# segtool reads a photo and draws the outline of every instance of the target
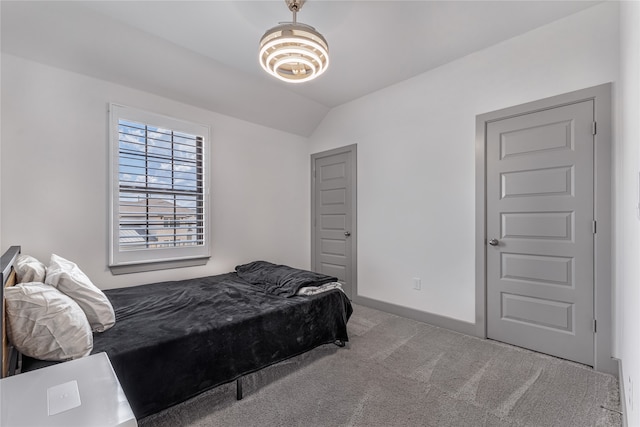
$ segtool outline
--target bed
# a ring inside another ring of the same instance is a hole
[[[150,284],[103,291],[114,307],[116,324],[106,331],[93,334],[93,353],[107,353],[135,415],[139,419],[162,410],[224,383],[238,381],[238,399],[242,398],[241,380],[242,376],[308,351],[320,345],[333,343],[342,347],[348,340],[346,325],[352,311],[350,301],[340,289],[331,289],[330,284],[335,278],[321,277],[314,273],[259,261],[238,267],[234,272],[201,278]],[[26,371],[45,366],[45,362],[25,357],[19,362],[4,333],[6,318],[3,308],[3,374],[7,375],[18,369]],[[3,287],[13,285],[11,264],[21,249],[13,246],[2,258]],[[298,289],[310,286],[310,290],[329,286],[329,290],[311,295],[296,295]]]

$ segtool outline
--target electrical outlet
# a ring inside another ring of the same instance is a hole
[[[640,171],[638,174],[638,197],[637,212],[637,216],[640,221]]]
[[[413,281],[413,289],[416,290],[421,290],[421,279],[419,278],[414,278]]]

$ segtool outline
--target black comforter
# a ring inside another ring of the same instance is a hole
[[[242,279],[235,272],[221,275],[175,282],[167,282],[105,291],[116,311],[116,325],[106,332],[94,334],[94,353],[106,351],[137,418],[143,417],[185,400],[206,390],[272,364],[302,353],[322,344],[348,340],[346,324],[353,310],[348,299],[341,291],[336,290],[313,296],[293,296],[288,298],[271,293],[260,283],[252,284]]]

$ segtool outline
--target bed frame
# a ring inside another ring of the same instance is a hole
[[[12,246],[3,254],[0,260],[0,281],[2,285],[0,288],[0,299],[2,302],[2,314],[0,317],[1,341],[0,357],[1,365],[0,376],[3,378],[15,374],[18,368],[18,353],[8,340],[6,322],[6,311],[4,293],[5,288],[16,284],[16,273],[14,267],[15,261],[21,250],[21,246]]]

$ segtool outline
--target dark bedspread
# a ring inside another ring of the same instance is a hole
[[[175,282],[167,282],[105,291],[116,311],[116,325],[106,332],[94,334],[94,353],[106,351],[137,418],[143,417],[185,400],[206,390],[272,364],[307,351],[319,345],[339,340],[348,341],[346,325],[352,311],[348,298],[339,290],[308,297],[296,296],[288,298],[267,293],[263,287],[249,284],[234,273]]]

